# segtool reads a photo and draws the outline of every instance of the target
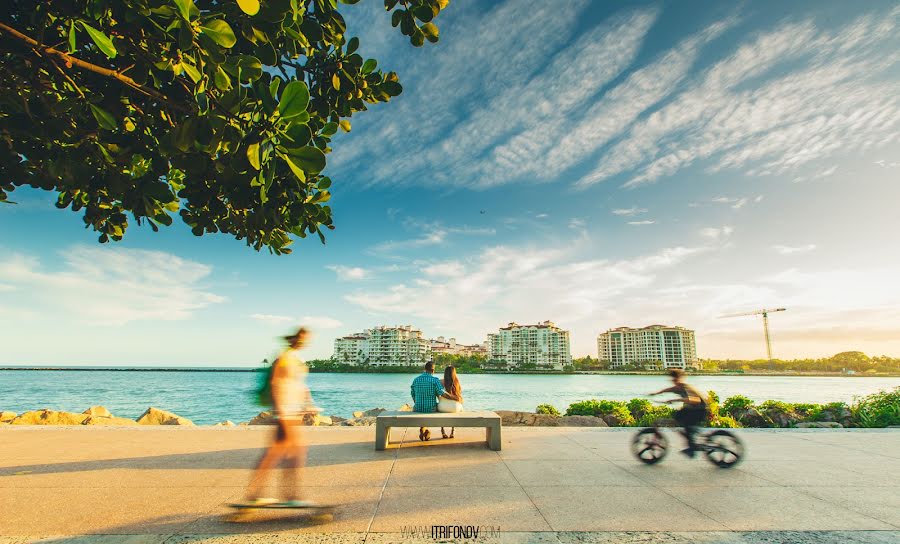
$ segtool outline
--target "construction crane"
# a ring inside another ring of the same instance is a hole
[[[773,360],[772,355],[771,344],[768,325],[768,313],[781,312],[787,310],[784,308],[776,308],[774,309],[764,309],[748,312],[724,315],[718,317],[725,318],[754,315],[762,315],[765,339],[768,359],[769,361]]]

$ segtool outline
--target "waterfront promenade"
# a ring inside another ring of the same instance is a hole
[[[379,453],[373,448],[374,428],[308,428],[309,462],[304,481],[307,499],[338,505],[331,521],[300,515],[293,511],[263,511],[249,523],[226,522],[224,503],[240,500],[254,464],[271,433],[271,428],[160,427],[130,428],[49,427],[0,428],[0,544],[27,542],[126,542],[135,544],[197,542],[281,542],[380,543],[408,541],[401,531],[430,530],[433,525],[474,525],[483,528],[478,542],[518,543],[635,542],[900,542],[900,430],[739,430],[749,450],[745,462],[733,470],[720,470],[701,459],[689,460],[674,451],[657,467],[638,464],[627,451],[632,429],[504,428],[502,452],[485,449],[482,430],[458,429],[454,441],[419,442],[414,428],[406,432],[401,446]],[[436,542],[429,533],[417,542]]]

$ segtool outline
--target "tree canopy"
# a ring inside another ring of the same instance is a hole
[[[381,70],[376,60],[362,57],[358,38],[345,38],[346,25],[335,0],[75,0],[65,1],[8,0],[0,17],[0,202],[8,202],[14,188],[25,185],[58,193],[57,207],[83,213],[85,226],[99,232],[99,242],[122,239],[129,225],[129,213],[138,226],[146,222],[154,230],[172,224],[175,213],[197,234],[225,232],[259,250],[265,246],[276,254],[289,253],[293,235],[303,238],[314,233],[325,243],[324,229],[333,229],[330,200],[332,180],[323,173],[332,137],[340,130],[351,131],[351,115],[403,92],[395,72]],[[439,31],[432,21],[450,0],[384,0],[385,9],[392,12],[392,23],[416,46],[438,41]],[[353,5],[360,0],[340,0]]]

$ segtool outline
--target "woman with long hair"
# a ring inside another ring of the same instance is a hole
[[[438,402],[438,412],[453,413],[463,411],[463,402],[462,389],[454,366],[449,365],[445,368],[444,377],[441,382],[449,398],[441,397]],[[449,436],[446,434],[445,429],[441,426],[441,431],[443,439],[454,438],[455,427],[451,428]]]

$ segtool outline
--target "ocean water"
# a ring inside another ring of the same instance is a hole
[[[196,424],[211,424],[226,420],[237,422],[249,420],[264,408],[255,405],[253,396],[259,376],[254,372],[82,371],[50,371],[0,370],[0,410],[23,411],[44,408],[80,412],[92,405],[104,405],[115,415],[136,419],[150,406],[166,409],[193,420]],[[562,411],[572,402],[592,398],[624,400],[642,396],[666,386],[670,382],[663,376],[603,375],[512,375],[479,374],[460,376],[467,409],[500,409],[533,411],[538,404],[550,403]],[[851,401],[856,397],[900,386],[900,378],[841,377],[696,376],[690,382],[705,390],[715,390],[722,400],[738,393],[757,401],[772,399],[793,402],[814,402]],[[409,386],[414,374],[364,374],[316,373],[309,375],[308,383],[315,401],[328,414],[350,417],[352,411],[380,407],[395,409],[410,400]]]

